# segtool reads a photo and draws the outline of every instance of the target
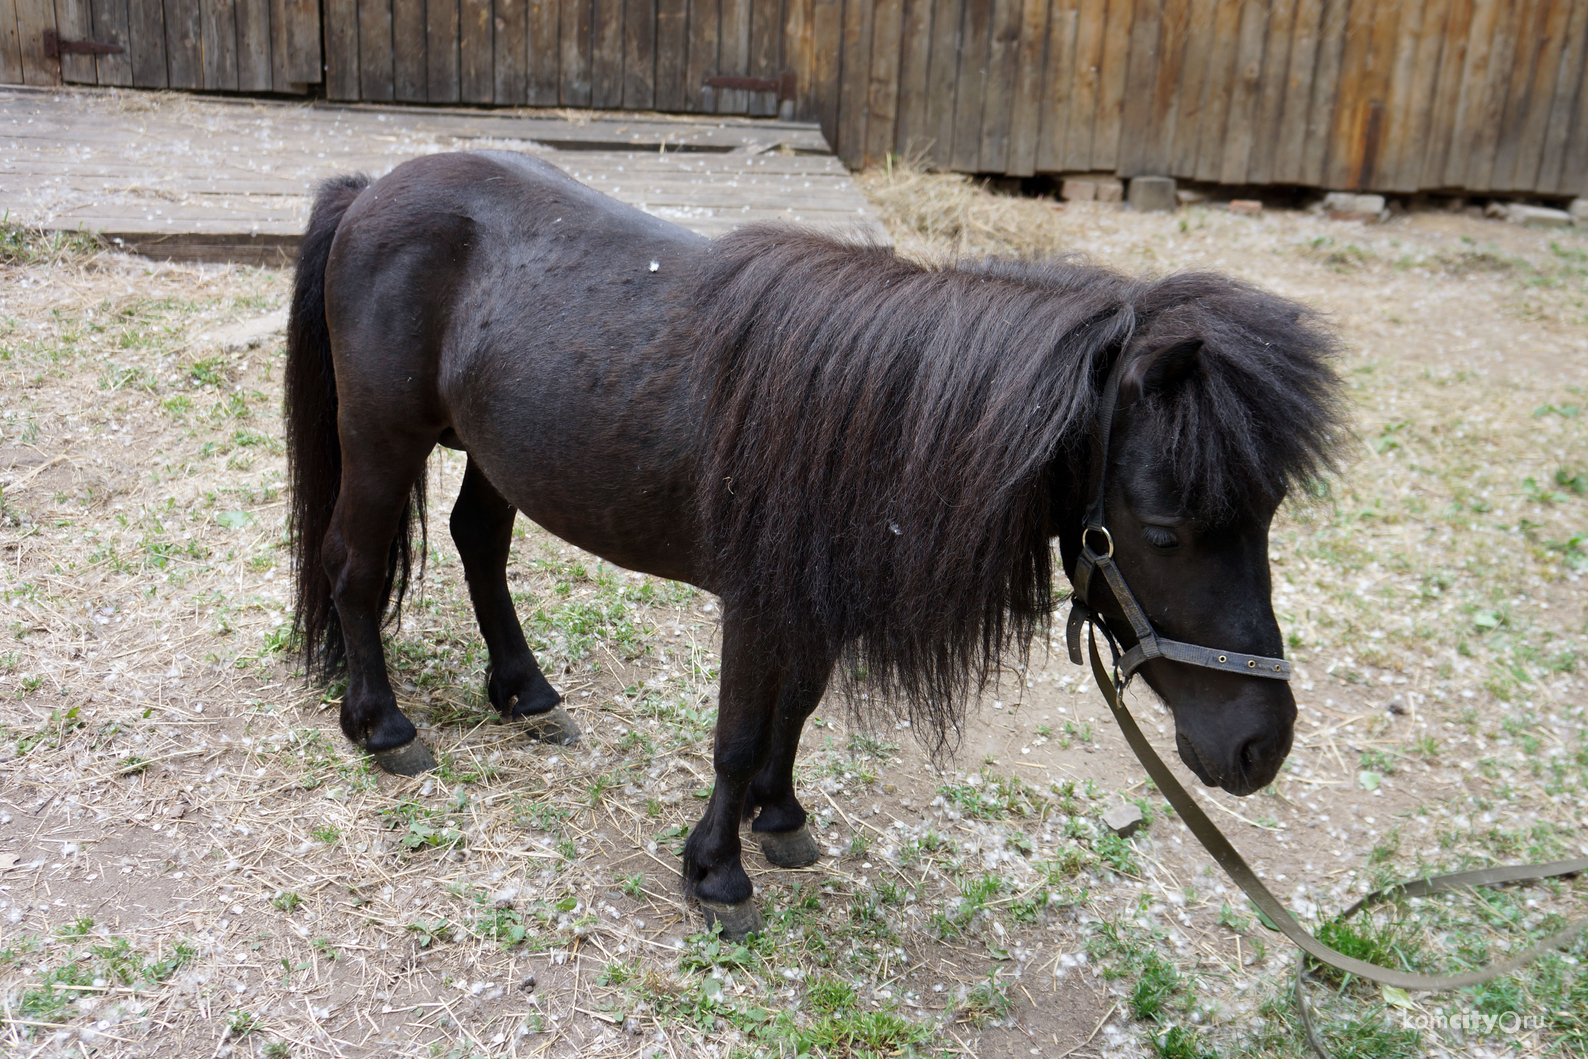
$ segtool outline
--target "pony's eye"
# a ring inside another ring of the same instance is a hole
[[[1165,527],[1153,525],[1145,525],[1143,529],[1143,536],[1150,545],[1161,550],[1169,550],[1177,547],[1180,542],[1176,534]]]

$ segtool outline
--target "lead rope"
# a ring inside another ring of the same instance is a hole
[[[1408,990],[1445,991],[1482,983],[1521,968],[1548,951],[1565,947],[1588,928],[1587,916],[1510,959],[1480,970],[1457,975],[1424,975],[1382,967],[1338,952],[1307,932],[1283,904],[1270,891],[1164,763],[1139,729],[1123,702],[1124,682],[1118,672],[1119,651],[1105,625],[1104,634],[1115,663],[1112,676],[1102,660],[1096,642],[1097,617],[1088,611],[1081,619],[1087,623],[1091,666],[1095,680],[1129,745],[1156,785],[1202,845],[1266,918],[1302,950],[1294,983],[1297,1009],[1310,1046],[1323,1059],[1333,1059],[1319,1039],[1309,1013],[1310,1002],[1304,982],[1308,958],[1365,979]],[[1340,921],[1373,904],[1392,896],[1419,896],[1569,875],[1588,870],[1588,856],[1575,859],[1534,865],[1514,865],[1439,875],[1406,881],[1369,893],[1334,919]]]

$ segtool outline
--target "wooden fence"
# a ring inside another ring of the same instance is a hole
[[[819,121],[842,158],[853,166],[880,164],[890,153],[951,170],[1015,175],[1073,172],[1164,175],[1229,184],[1280,184],[1399,192],[1438,189],[1567,195],[1588,193],[1588,0],[0,0],[0,79],[286,92],[320,80],[331,99],[431,103],[517,104],[773,115]],[[53,71],[34,42],[46,24],[60,33],[128,45],[121,55],[64,54]]]
[[[118,86],[251,92],[302,93],[321,80],[322,57],[319,0],[0,0],[0,83],[44,85],[66,82]],[[95,43],[120,50],[98,53],[70,49]],[[55,37],[57,55],[50,56],[47,35]]]
[[[517,104],[650,110],[806,116],[817,87],[811,82],[814,6],[809,0],[657,0],[326,0],[326,88],[329,98],[438,103]],[[753,81],[765,86],[757,91],[743,86]]]
[[[1588,194],[1588,0],[850,0],[845,9],[837,148],[851,165],[874,164],[891,152],[953,170],[1024,175],[1040,172],[1092,171],[1163,175],[1228,184],[1280,184],[1404,192],[1431,189]]]

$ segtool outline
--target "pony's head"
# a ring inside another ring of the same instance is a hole
[[[1276,509],[1289,491],[1311,487],[1329,466],[1331,449],[1342,430],[1331,337],[1300,306],[1218,277],[1182,276],[1157,285],[1141,307],[1141,326],[1127,347],[1114,410],[1105,487],[1105,519],[1116,565],[1159,637],[1243,656],[1283,657],[1283,638],[1272,609],[1267,537]],[[1148,660],[1138,672],[1173,712],[1179,756],[1204,783],[1246,796],[1272,781],[1291,748],[1297,707],[1289,683],[1160,657]],[[1122,608],[1105,584],[1089,587],[1089,600],[1126,651],[1138,641]]]

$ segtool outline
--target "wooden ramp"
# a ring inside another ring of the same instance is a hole
[[[794,221],[853,238],[886,241],[884,229],[814,124],[730,117],[516,109],[494,111],[266,102],[99,89],[38,90],[0,86],[0,209],[14,222],[47,229],[95,231],[136,252],[157,258],[275,265],[291,263],[308,213],[308,193],[319,180],[355,170],[378,176],[416,155],[458,150],[504,149],[536,154],[606,194],[706,235],[717,235],[748,221]]]

